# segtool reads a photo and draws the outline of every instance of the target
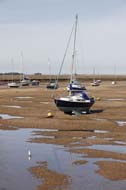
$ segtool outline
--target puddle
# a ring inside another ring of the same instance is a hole
[[[27,142],[29,138],[31,138],[32,133],[32,129],[21,129],[16,131],[0,131],[0,189],[9,190],[23,190],[21,189],[28,190],[35,190],[37,185],[39,184],[39,180],[33,177],[27,169],[30,167],[35,166],[38,161],[48,161],[48,169],[70,176],[71,180],[71,185],[69,186],[69,190],[99,190],[112,189],[116,190],[121,189],[125,189],[126,185],[126,181],[111,181],[99,175],[95,172],[99,167],[93,163],[100,160],[111,160],[109,159],[98,159],[84,158],[84,159],[88,161],[85,165],[75,165],[73,164],[75,161],[82,160],[83,158],[81,154],[70,153],[67,148],[58,145],[37,143],[31,143]],[[31,158],[32,159],[28,160],[28,150],[30,150]],[[37,132],[41,130],[36,130]]]
[[[37,135],[36,138],[40,136],[41,138],[54,139],[55,139],[55,136],[49,136],[41,135]]]
[[[97,118],[94,120],[99,121],[104,121],[102,122],[107,121],[107,119]]]
[[[59,130],[55,129],[42,129],[39,131],[46,132],[44,131],[49,132],[57,132]]]
[[[0,133],[1,134],[0,139],[0,185],[0,189],[10,190],[14,190],[18,189],[20,190],[24,189],[31,190],[29,189],[34,190],[37,184],[38,186],[39,182],[39,181],[34,179],[31,174],[27,171],[27,168],[31,166],[31,163],[28,161],[27,156],[27,149],[26,144],[24,140],[28,135],[30,133],[26,130],[9,131],[5,131],[7,132],[1,130]]]
[[[126,121],[116,121],[116,122],[119,127],[124,127],[122,126],[126,125]]]
[[[102,130],[94,130],[94,133],[108,133],[108,131]]]
[[[116,145],[92,145],[85,148],[100,150],[108,151],[120,153],[126,153],[126,146]]]
[[[111,99],[106,99],[106,101],[125,101],[126,99],[120,98],[115,98]]]
[[[87,139],[96,139],[96,136],[89,136],[91,137],[87,137]]]
[[[49,102],[39,102],[42,104],[49,104]]]
[[[72,137],[72,139],[74,139],[77,140],[75,139],[80,140],[84,138],[82,137]]]
[[[17,108],[21,108],[21,106],[14,106],[6,105],[2,105],[0,106],[4,107]]]
[[[37,135],[38,136],[39,135],[38,132],[42,133],[41,132],[58,132],[58,130],[57,129],[41,129],[41,130],[37,130],[37,134],[36,134],[36,131],[33,130],[32,133],[33,135]],[[41,135],[41,134],[40,135]]]
[[[105,140],[110,140],[110,141],[114,139],[112,138],[102,138]]]
[[[71,142],[73,143],[69,143],[72,145],[80,145],[80,142]]]
[[[126,142],[122,141],[114,141],[114,143],[125,145],[126,145]]]
[[[14,97],[16,98],[21,99],[25,99],[34,98],[29,96],[30,97],[26,96],[28,97],[23,96],[25,97],[21,96],[23,97]]]
[[[23,118],[25,117],[16,116],[12,116],[8,114],[0,114],[0,118],[3,119],[18,119]]]

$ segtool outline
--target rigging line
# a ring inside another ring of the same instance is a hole
[[[65,52],[63,58],[60,68],[57,78],[57,82],[58,84],[58,80],[61,73],[64,62],[67,52],[71,39],[72,35],[75,25],[75,23],[72,28],[72,30],[67,44]]]

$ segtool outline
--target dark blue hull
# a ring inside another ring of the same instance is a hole
[[[68,101],[57,99],[55,99],[55,103],[58,108],[65,113],[71,113],[75,111],[76,112],[82,113],[83,112],[89,112],[89,110],[94,103],[94,99],[92,98],[88,101],[79,101],[81,102],[77,101],[76,102],[72,101]]]

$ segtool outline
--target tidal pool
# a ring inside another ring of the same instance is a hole
[[[20,96],[22,97],[17,97],[15,98],[22,99],[29,99],[34,97],[26,96]]]
[[[0,130],[0,190],[35,190],[40,181],[34,177],[34,179],[28,170],[28,168],[36,165],[36,162],[41,161],[47,161],[49,169],[55,171],[59,173],[63,173],[71,178],[70,183],[69,190],[98,190],[115,189],[113,190],[125,189],[126,185],[126,181],[111,181],[95,173],[98,168],[99,167],[93,163],[100,160],[110,160],[108,159],[101,159],[85,158],[80,154],[70,153],[68,148],[63,147],[65,146],[53,145],[54,144],[32,143],[28,142],[29,138],[33,137],[32,129],[21,129],[14,131],[4,131]],[[83,160],[83,159],[88,161],[85,165],[73,165],[74,161]],[[31,153],[31,160],[28,159],[28,153],[29,149]],[[40,131],[39,129],[35,131]]]
[[[106,101],[125,101],[126,99],[124,98],[112,98],[110,99],[106,99]]]
[[[124,146],[118,145],[92,145],[88,147],[87,148],[99,150],[103,150],[108,151],[120,153],[126,153],[126,146],[122,145]],[[120,141],[116,141],[114,142],[118,142]]]
[[[94,130],[94,133],[108,133],[108,131],[102,130]]]
[[[25,117],[16,116],[12,116],[8,114],[0,114],[0,118],[3,119],[18,119],[23,118]]]
[[[117,125],[120,127],[122,127],[126,125],[126,121],[116,121]]]
[[[20,106],[15,106],[11,105],[13,106],[9,105],[0,105],[3,107],[14,108],[18,108],[18,109],[22,107]]]

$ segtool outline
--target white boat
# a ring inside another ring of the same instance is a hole
[[[39,80],[34,80],[31,82],[32,86],[39,86],[40,82]]]
[[[69,88],[69,95],[65,97],[55,98],[54,100],[57,107],[62,111],[67,114],[73,114],[80,113],[80,114],[84,112],[89,113],[90,111],[91,106],[95,103],[94,98],[89,98],[86,93],[84,89],[80,88],[81,89],[73,89],[72,83],[73,79],[73,70],[75,62],[75,56],[76,48],[75,50],[76,41],[76,37],[78,21],[78,15],[76,15],[74,31],[74,44],[72,58],[72,67],[70,83]]]
[[[21,80],[20,78],[20,82],[21,86],[29,86],[31,82],[28,75],[24,74],[24,68],[23,64],[24,66],[23,61],[23,52],[21,50],[21,59],[22,67],[22,71],[23,75]]]
[[[75,79],[74,78],[71,82],[71,85],[69,84],[67,87],[67,91],[69,92],[71,90],[75,90],[78,91],[82,90],[86,90],[85,86],[81,86],[81,84],[79,83],[80,82]],[[69,88],[71,87],[71,89]]]
[[[28,79],[25,79],[21,80],[20,84],[21,82],[21,86],[29,86],[30,84],[30,80]]]
[[[20,87],[20,83],[15,82],[14,79],[14,72],[11,72],[12,78],[11,82],[8,83],[8,87],[12,88],[16,88]],[[13,63],[14,64],[13,62],[13,57],[11,60],[12,67],[14,67]]]
[[[55,80],[51,80],[49,84],[48,83],[46,87],[48,88],[46,89],[57,89],[59,87],[57,81]]]
[[[16,88],[20,87],[20,84],[15,82],[9,82],[8,85],[8,87],[12,88]]]
[[[90,84],[93,86],[99,86],[101,82],[99,81],[101,80],[92,80],[94,81]]]

